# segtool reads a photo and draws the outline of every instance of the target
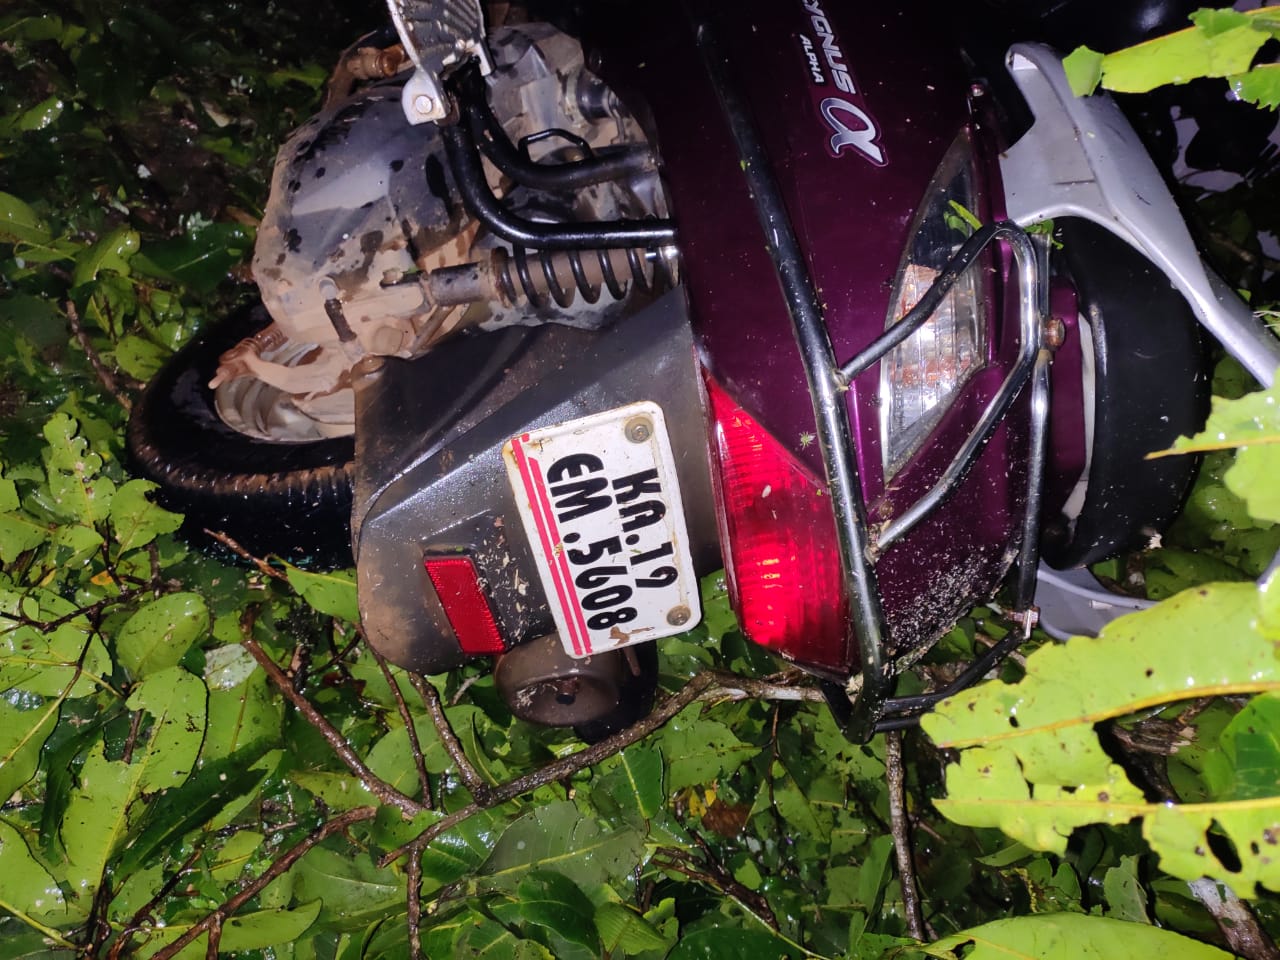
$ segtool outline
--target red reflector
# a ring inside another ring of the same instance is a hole
[[[847,649],[847,610],[830,498],[825,487],[708,376],[706,380],[712,416],[713,471],[731,596],[742,628],[752,640],[801,662],[843,671],[850,668],[853,652]]]
[[[467,557],[429,557],[423,562],[462,650],[470,655],[499,654],[506,649],[490,607],[482,589],[474,563]]]

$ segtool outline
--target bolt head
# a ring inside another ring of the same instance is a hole
[[[637,416],[627,421],[624,426],[624,434],[631,443],[646,443],[653,434],[653,425],[650,419],[644,416]]]
[[[667,619],[668,623],[674,626],[682,626],[690,620],[691,616],[691,611],[686,605],[678,605],[670,610],[667,615]]]
[[[416,96],[413,101],[413,107],[416,112],[421,115],[426,116],[431,114],[435,107],[435,102],[433,98],[425,93],[421,93]]]

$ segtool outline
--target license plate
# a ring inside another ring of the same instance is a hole
[[[677,475],[661,407],[645,401],[512,437],[502,450],[523,525],[533,549],[541,582],[566,651],[577,658],[679,633],[691,628],[701,617],[697,583],[692,564]]]

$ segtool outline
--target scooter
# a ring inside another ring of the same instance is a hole
[[[1208,400],[1202,334],[1209,333],[1266,385],[1280,364],[1280,344],[1201,259],[1171,195],[1126,118],[1107,96],[1074,97],[1053,48],[1021,42],[983,73],[917,10],[828,0],[737,4],[597,3],[555,21],[486,24],[477,0],[389,0],[392,25],[347,52],[325,107],[281,148],[252,263],[262,302],[190,344],[152,383],[130,420],[130,456],[195,529],[223,530],[249,550],[319,563],[355,560],[364,635],[389,661],[426,675],[492,656],[497,686],[515,715],[599,739],[650,710],[656,685],[656,644],[700,621],[700,579],[722,567],[740,627],[751,640],[817,677],[850,738],[907,725],[943,697],[973,682],[1030,635],[1042,605],[1099,608],[1103,596],[1040,569],[1074,570],[1143,543],[1174,519],[1195,472],[1189,458],[1144,459],[1202,424]],[[936,694],[893,697],[894,683],[964,612],[1003,588],[1000,607],[1017,628]]]

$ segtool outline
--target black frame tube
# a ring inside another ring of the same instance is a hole
[[[628,148],[569,162],[548,164],[531,161],[512,143],[490,108],[478,68],[474,63],[458,71],[455,88],[462,121],[468,123],[480,150],[497,168],[520,184],[547,192],[573,192],[603,182],[625,179],[657,169],[652,151],[644,147]]]
[[[451,123],[441,123],[439,127],[452,173],[467,211],[495,234],[513,244],[549,250],[578,250],[600,248],[656,247],[673,244],[676,236],[675,224],[668,219],[602,221],[587,223],[557,223],[529,220],[510,211],[495,197],[487,182],[478,148],[469,121],[464,119]],[[454,96],[461,104],[467,101],[466,92],[454,85]]]

